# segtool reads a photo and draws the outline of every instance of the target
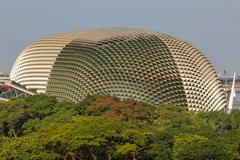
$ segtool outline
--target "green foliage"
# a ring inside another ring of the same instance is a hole
[[[233,110],[231,113],[230,121],[231,125],[230,123],[231,127],[231,128],[236,129],[240,129],[240,110]]]
[[[198,160],[212,159],[223,160],[230,159],[229,155],[228,154],[221,143],[216,143],[216,141],[209,140],[207,137],[199,135],[193,134],[182,134],[184,135],[179,135],[175,137],[175,142],[173,148],[173,159],[176,160],[183,160],[187,159],[191,160],[200,159]]]
[[[118,147],[117,151],[116,149],[116,154],[119,155],[123,156],[125,159],[133,157],[135,158],[136,152],[137,152],[137,148],[136,144],[133,144],[128,143],[124,144]]]
[[[101,115],[105,112],[111,109],[113,107],[110,105],[104,105],[102,106],[101,107],[101,108],[95,110],[91,110],[87,112],[87,115],[91,116],[90,115],[96,116],[100,116]]]
[[[187,111],[185,107],[176,106],[172,104],[155,107],[147,104],[136,102],[132,100],[121,100],[115,97],[103,96],[89,96],[84,100],[76,104],[69,102],[59,102],[53,97],[49,97],[45,95],[28,96],[24,101],[13,99],[8,102],[0,102],[0,159],[30,160],[35,159],[73,159],[78,160],[87,159],[91,160],[104,159],[112,159],[116,160],[129,159],[133,159],[190,160],[195,160],[240,159],[240,110],[235,110],[230,114],[222,112],[201,112],[195,113]]]
[[[76,108],[76,110],[80,116],[81,115],[86,114],[86,113],[87,106],[91,105],[96,99],[96,96],[87,96],[86,98],[78,103],[75,108]]]

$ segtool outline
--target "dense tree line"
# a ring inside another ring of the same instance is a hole
[[[153,106],[143,103],[136,102],[132,100],[124,100],[122,101],[115,97],[105,96],[91,96],[77,104],[69,102],[59,102],[53,97],[49,97],[45,95],[39,95],[35,96],[30,96],[22,100],[13,99],[8,102],[0,102],[0,159],[26,160],[31,159],[37,159],[94,160],[106,160],[141,159],[180,160],[217,160],[240,159],[240,110],[235,110],[230,114],[222,112],[189,112],[183,107],[172,105]]]

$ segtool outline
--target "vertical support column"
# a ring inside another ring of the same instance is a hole
[[[235,85],[236,73],[234,73],[232,87],[230,93],[228,107],[228,113],[230,113],[233,108],[233,102],[235,95],[236,97],[235,89]]]

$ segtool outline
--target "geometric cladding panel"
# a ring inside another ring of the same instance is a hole
[[[37,44],[45,42],[38,50],[31,50],[31,55],[29,59],[29,47],[19,55],[22,57],[28,57],[27,66],[23,65],[18,59],[14,66],[11,74],[13,78],[24,85],[29,88],[33,88],[40,93],[45,92],[50,95],[55,96],[61,101],[66,100],[77,102],[89,95],[102,94],[107,94],[116,96],[123,99],[128,98],[157,105],[169,103],[175,103],[179,105],[186,106],[191,110],[195,111],[202,110],[208,111],[215,110],[220,110],[226,107],[226,97],[216,73],[213,67],[200,51],[190,44],[184,41],[168,35],[157,32],[140,29],[104,28],[102,29],[93,29],[57,35],[43,39],[35,43],[34,48]],[[41,65],[45,72],[36,70]],[[42,62],[33,58],[35,57],[42,57]],[[43,68],[48,66],[48,70]]]

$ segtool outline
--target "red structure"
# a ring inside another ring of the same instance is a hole
[[[7,83],[5,86],[5,92],[9,92],[10,91],[10,87]]]

